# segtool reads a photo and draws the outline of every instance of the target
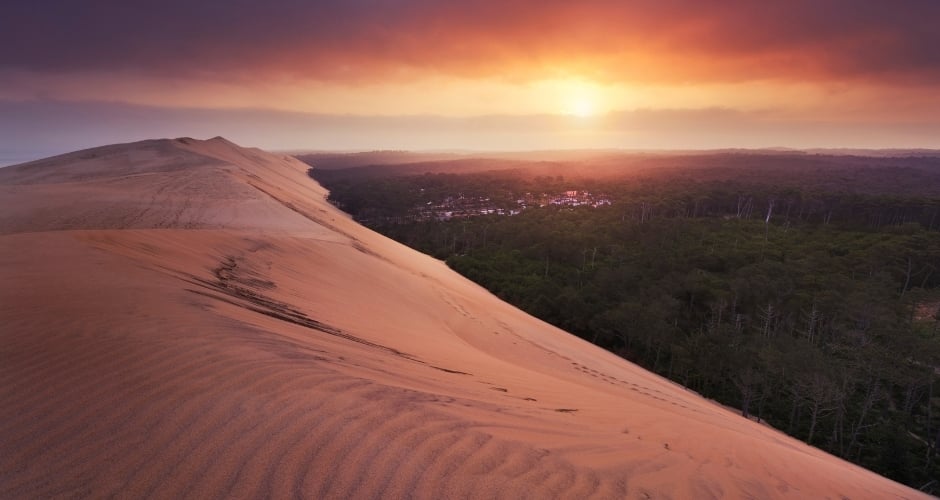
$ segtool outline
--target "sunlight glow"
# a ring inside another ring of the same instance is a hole
[[[561,103],[563,109],[557,110],[561,113],[581,118],[587,118],[595,115],[600,112],[600,102],[602,95],[601,88],[597,85],[593,83],[580,80],[563,80],[554,82],[555,92],[557,98],[557,102]]]
[[[581,97],[572,102],[570,112],[577,117],[585,118],[593,115],[595,111],[593,103],[589,99]]]

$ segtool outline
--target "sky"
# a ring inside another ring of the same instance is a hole
[[[103,144],[159,137],[225,137],[242,144],[280,150],[526,150],[575,148],[688,149],[787,147],[940,148],[940,0],[738,0],[484,1],[404,0],[205,0],[201,1],[71,0],[11,0],[0,6],[0,160],[56,153]]]

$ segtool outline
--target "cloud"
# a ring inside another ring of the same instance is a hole
[[[388,79],[406,81],[431,74],[529,80],[573,73],[601,81],[668,82],[855,79],[923,82],[940,80],[940,31],[935,28],[940,15],[940,2],[929,0],[887,2],[880,0],[795,0],[702,2],[698,0],[623,0],[572,2],[555,0],[447,2],[428,0],[280,0],[263,3],[249,0],[166,1],[156,2],[109,0],[31,2],[15,0],[0,15],[0,68],[39,72],[112,71],[246,81],[262,78],[309,79],[357,83]]]

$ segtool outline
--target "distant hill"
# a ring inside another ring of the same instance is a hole
[[[833,191],[888,195],[896,194],[940,197],[940,156],[934,151],[917,152],[896,150],[897,156],[872,151],[870,156],[758,150],[738,151],[646,153],[605,152],[551,152],[469,156],[395,152],[388,153],[330,154],[299,155],[298,159],[334,178],[364,178],[445,173],[461,174],[494,171],[515,171],[528,176],[542,175],[581,179],[677,177],[703,182],[710,181],[743,182],[783,186],[797,186],[800,181]]]

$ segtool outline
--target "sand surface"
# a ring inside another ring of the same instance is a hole
[[[361,227],[323,200],[327,192],[306,175],[307,166],[289,157],[239,147],[220,138],[164,140],[98,148],[0,170],[0,498],[105,497],[140,498],[795,498],[919,498],[924,495],[745,419],[663,379],[515,309],[433,260]]]

